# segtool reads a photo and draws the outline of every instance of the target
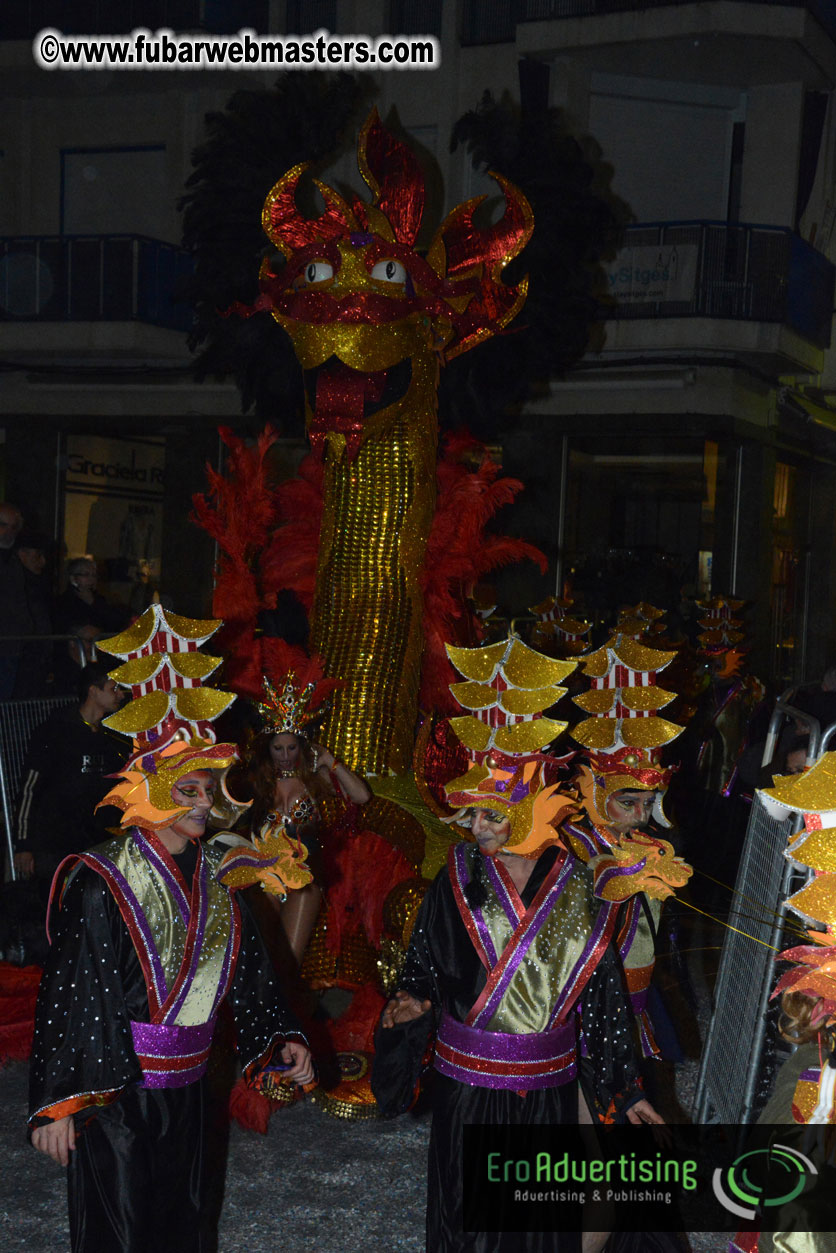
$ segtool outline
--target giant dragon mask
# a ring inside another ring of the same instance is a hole
[[[329,745],[351,767],[374,775],[410,770],[423,647],[423,584],[426,547],[436,509],[437,391],[439,365],[490,337],[509,323],[524,303],[528,284],[504,285],[501,271],[525,246],[533,228],[532,212],[522,193],[495,175],[505,197],[505,211],[498,223],[481,229],[474,220],[483,196],[458,205],[441,224],[425,255],[416,246],[424,210],[424,180],[415,154],[391,134],[373,111],[358,136],[358,164],[372,201],[345,197],[314,179],[325,205],[319,217],[305,218],[296,199],[307,165],[291,168],[269,192],[263,209],[263,229],[286,261],[283,267],[268,259],[261,267],[259,308],[267,308],[290,337],[304,373],[308,432],[315,452],[324,457],[323,512],[311,622],[311,646],[322,656],[326,674],[346,679],[348,687],[335,697],[327,731]]]
[[[309,435],[316,450],[329,434],[343,437],[351,458],[365,439],[382,429],[423,394],[433,414],[437,364],[471,348],[507,325],[520,309],[528,292],[526,278],[514,287],[502,284],[501,271],[529,240],[534,220],[526,198],[502,177],[494,175],[506,198],[505,214],[497,224],[480,230],[473,218],[485,195],[456,206],[438,229],[425,256],[415,249],[424,211],[424,178],[415,154],[388,131],[373,110],[359,134],[358,169],[373,196],[369,204],[353,196],[351,203],[320,181],[313,180],[324,201],[326,210],[317,218],[303,218],[296,201],[297,190],[309,166],[305,163],[292,167],[267,195],[262,217],[265,233],[285,258],[285,266],[275,270],[267,260],[262,267],[261,284],[275,318],[289,334],[305,375]]]

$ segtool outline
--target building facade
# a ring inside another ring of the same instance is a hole
[[[67,545],[113,562],[118,577],[132,561],[161,563],[160,583],[179,586],[183,613],[206,610],[213,556],[208,540],[183,524],[192,492],[203,487],[204,463],[219,460],[217,424],[238,421],[239,397],[230,382],[194,383],[186,338],[190,311],[172,301],[178,275],[188,269],[176,206],[209,110],[222,108],[234,90],[273,83],[276,72],[43,72],[33,62],[30,38],[45,25],[97,34],[166,26],[176,30],[431,34],[441,43],[441,67],[375,74],[378,108],[385,118],[393,109],[432,171],[439,211],[490,187],[461,151],[447,150],[452,124],[490,88],[495,97],[532,92],[560,109],[596,159],[597,175],[632,211],[623,249],[604,263],[612,299],[581,363],[508,421],[502,440],[504,466],[527,483],[511,525],[546,549],[551,563],[546,584],[522,568],[500,583],[503,599],[521,608],[557,588],[584,594],[589,607],[604,614],[608,599],[669,601],[681,590],[733,594],[753,604],[748,620],[757,672],[783,682],[819,674],[836,648],[836,576],[829,573],[836,528],[836,372],[831,350],[836,166],[836,19],[824,3],[631,3],[627,0],[159,0],[72,5],[30,0],[0,14],[0,237],[0,427],[4,432],[5,492]],[[333,176],[358,183],[350,151],[334,166]]]

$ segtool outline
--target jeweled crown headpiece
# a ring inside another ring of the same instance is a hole
[[[572,803],[558,792],[557,782],[548,783],[544,770],[555,762],[541,751],[565,729],[567,723],[544,716],[544,711],[557,703],[567,690],[559,684],[575,669],[575,662],[549,658],[524,645],[514,634],[503,641],[480,648],[447,647],[448,657],[466,681],[452,684],[450,690],[461,707],[474,712],[449,720],[452,730],[467,749],[471,762],[468,772],[444,786],[448,802],[459,810],[449,821],[469,827],[468,809],[475,808],[493,809],[509,819],[512,831],[506,847],[519,855],[534,856],[547,844],[560,842],[555,822]]]
[[[263,693],[257,705],[263,719],[262,731],[273,735],[285,733],[305,736],[307,726],[323,717],[328,705],[328,697],[336,690],[344,685],[343,681],[324,677],[321,657],[315,655],[308,657],[302,649],[287,645],[282,639],[265,641],[264,655],[270,667],[270,674],[263,677]]]
[[[300,688],[297,684],[295,672],[289,671],[280,692],[265,675],[264,680],[264,698],[256,703],[264,721],[263,730],[276,734],[282,733],[301,734],[304,728],[316,715],[316,711],[309,707],[315,691],[315,683],[309,683]]]
[[[119,774],[122,780],[101,801],[122,809],[121,826],[135,825],[152,830],[165,828],[189,811],[187,807],[173,805],[171,788],[188,770],[207,769],[221,772],[221,794],[212,813],[223,821],[245,807],[234,802],[223,787],[224,774],[237,758],[236,745],[216,742],[212,722],[234,701],[234,694],[211,688],[204,680],[219,666],[221,658],[200,653],[199,648],[221,625],[219,620],[189,619],[169,612],[155,602],[124,632],[99,642],[99,649],[123,660],[109,676],[131,691],[131,699],[118,711],[104,720],[106,726],[133,737],[133,754]]]

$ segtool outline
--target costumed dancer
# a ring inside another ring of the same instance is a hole
[[[601,649],[581,659],[592,688],[574,700],[589,716],[571,730],[570,735],[587,750],[587,762],[580,766],[576,786],[580,817],[570,816],[561,824],[561,832],[572,851],[594,871],[598,895],[626,901],[618,926],[617,942],[634,1011],[639,1024],[642,1053],[649,1057],[659,1053],[647,1009],[662,901],[687,882],[692,869],[675,854],[672,844],[648,830],[651,823],[670,828],[661,803],[673,772],[660,764],[659,749],[674,739],[682,729],[656,714],[677,695],[658,686],[657,673],[671,662],[676,654],[647,647],[629,636],[615,634]],[[622,873],[610,874],[616,865]],[[598,886],[601,875],[607,882]]]
[[[224,775],[237,758],[234,745],[215,742],[211,722],[235,698],[202,683],[221,661],[197,651],[221,623],[182,618],[153,605],[127,631],[105,642],[108,651],[125,659],[112,676],[132,691],[133,699],[107,722],[134,737],[134,752],[105,801],[122,809],[123,834],[66,859],[57,871],[53,892],[53,936],[38,999],[30,1081],[30,1126],[33,1145],[69,1168],[69,1206],[73,1253],[147,1249],[180,1253],[199,1249],[201,1240],[204,1076],[219,1006],[225,1001],[234,1015],[238,1050],[249,1082],[257,1084],[275,1069],[302,1085],[313,1079],[308,1043],[285,1003],[247,907],[219,879],[222,861],[239,856],[202,843],[211,812],[225,820],[234,806],[224,787]],[[286,844],[243,877],[250,882],[266,869],[284,886],[299,874],[295,850]]]
[[[257,834],[277,820],[285,822],[303,840],[314,878],[307,886],[290,894],[280,907],[280,919],[294,960],[300,968],[322,903],[322,851],[320,841],[322,819],[319,804],[326,797],[340,796],[355,805],[363,805],[371,799],[371,792],[365,781],[320,744],[311,740],[311,726],[325,715],[324,701],[342,683],[324,678],[320,661],[273,639],[270,654],[274,678],[264,677],[264,691],[257,704],[264,723],[251,745],[247,775],[248,793],[252,795],[251,830]]]
[[[814,1125],[836,1125],[836,872],[836,753],[826,753],[805,774],[782,778],[773,787],[759,791],[769,815],[783,820],[792,812],[803,813],[804,829],[792,836],[785,856],[813,874],[805,886],[788,898],[785,905],[807,923],[809,943],[784,950],[775,960],[792,964],[778,980],[771,996],[781,998],[780,1034],[797,1048],[778,1073],[774,1091],[758,1121],[767,1125],[793,1124],[798,1131],[781,1130],[781,1143],[797,1147],[815,1158],[819,1174],[833,1166],[832,1140],[825,1136],[809,1144],[800,1129]],[[833,1191],[821,1178],[814,1193],[782,1207],[781,1218],[791,1230],[740,1233],[729,1245],[729,1253],[831,1253],[833,1246],[833,1214]]]
[[[470,768],[446,787],[447,798],[468,838],[450,849],[448,860],[428,891],[414,927],[398,991],[386,1006],[377,1038],[373,1090],[384,1114],[397,1115],[412,1102],[429,1040],[435,1036],[432,1130],[429,1153],[427,1248],[434,1251],[508,1248],[518,1235],[464,1234],[461,1159],[464,1124],[559,1124],[579,1121],[579,1079],[587,1107],[596,1119],[662,1122],[641,1091],[633,1044],[633,1019],[612,941],[618,922],[620,905],[595,898],[591,868],[561,845],[557,824],[569,802],[547,778],[552,761],[541,752],[566,726],[541,715],[564,694],[560,685],[576,664],[547,658],[513,637],[479,649],[448,648],[450,659],[466,680],[450,688],[463,709],[475,711],[450,722],[469,752]],[[577,1233],[528,1235],[531,1251],[579,1248]]]
[[[695,602],[701,614],[699,621],[698,649],[708,665],[710,681],[704,702],[700,727],[703,737],[699,750],[697,770],[707,790],[726,797],[732,794],[739,758],[750,737],[750,721],[756,708],[766,695],[763,683],[753,676],[741,673],[747,649],[742,619],[736,616],[744,607],[744,601],[715,596],[711,600]]]

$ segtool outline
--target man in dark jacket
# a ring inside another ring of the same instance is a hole
[[[93,811],[110,787],[109,776],[118,771],[127,759],[129,746],[123,737],[103,726],[101,720],[121,707],[122,693],[103,666],[92,664],[79,671],[79,704],[59,708],[33,733],[25,763],[18,815],[14,866],[20,877],[37,877],[45,900],[54,871],[64,857],[97,843],[106,837],[108,827],[118,823],[118,812],[110,808]]]

